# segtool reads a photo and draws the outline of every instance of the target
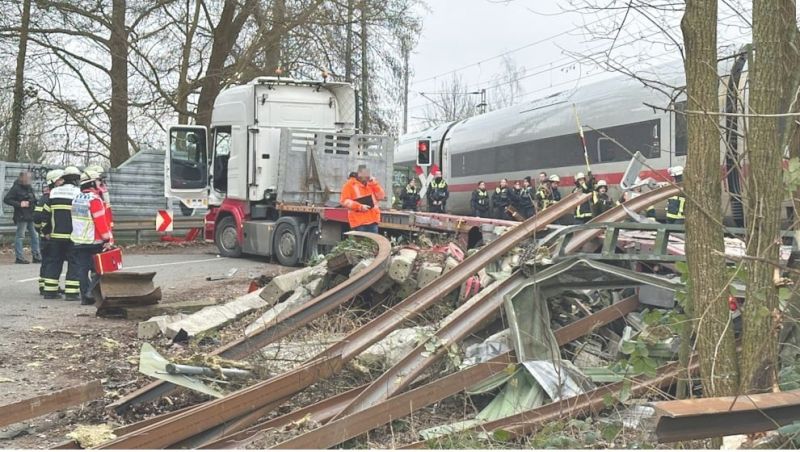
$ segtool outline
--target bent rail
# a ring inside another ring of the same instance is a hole
[[[210,353],[228,359],[241,359],[256,352],[265,346],[284,337],[292,332],[316,319],[369,288],[386,274],[391,248],[389,240],[378,234],[351,231],[348,235],[372,240],[378,247],[378,253],[371,264],[353,277],[296,308],[282,313],[275,319],[273,324],[263,326],[249,336],[238,339],[215,350]],[[132,405],[155,399],[175,389],[176,385],[162,380],[154,382],[139,389],[108,406],[120,413]]]

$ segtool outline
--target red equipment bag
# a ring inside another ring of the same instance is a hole
[[[93,255],[95,271],[101,275],[123,269],[122,268],[122,253],[120,248],[115,248]]]

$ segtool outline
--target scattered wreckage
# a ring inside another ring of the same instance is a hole
[[[240,448],[252,444],[295,449],[332,447],[461,393],[481,396],[482,402],[471,418],[421,429],[405,447],[426,447],[447,444],[447,437],[464,433],[505,441],[531,434],[548,421],[599,414],[609,406],[681,383],[691,383],[698,370],[695,359],[679,365],[681,310],[674,300],[685,287],[675,268],[683,259],[679,226],[623,222],[631,211],[639,211],[678,192],[678,187],[668,186],[647,192],[609,211],[586,225],[554,228],[551,224],[583,202],[588,195],[572,194],[540,214],[512,228],[495,228],[491,242],[466,253],[449,243],[424,247],[411,243],[393,246],[385,236],[354,232],[348,242],[358,244],[311,266],[272,279],[264,288],[204,313],[150,320],[144,333],[180,341],[197,337],[251,313],[258,313],[240,337],[207,355],[208,363],[174,362],[147,343],[142,348],[140,371],[157,380],[119,399],[111,407],[121,414],[134,405],[155,400],[182,386],[206,395],[208,401],[115,429],[99,448]],[[366,324],[314,346],[285,340],[365,293],[379,295],[386,301]],[[634,429],[643,418],[659,416],[658,438],[664,442],[718,435],[720,431],[683,422],[682,427],[703,432],[682,433],[674,424],[704,414],[671,407],[667,401],[649,404],[645,401],[629,407],[620,422]],[[381,374],[364,384],[314,399],[307,389],[342,373],[379,369]],[[290,356],[296,364],[274,369],[265,378],[242,361],[254,356],[270,359]],[[797,410],[797,394],[735,410],[746,420],[766,404],[773,410]],[[436,316],[427,315],[434,306],[455,307]],[[794,411],[780,417],[790,425]],[[75,440],[63,447],[79,447]]]

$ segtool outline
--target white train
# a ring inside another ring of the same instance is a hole
[[[647,159],[647,165],[653,169],[643,173],[642,177],[652,177],[657,180],[668,180],[667,168],[685,164],[687,145],[686,121],[684,115],[653,108],[646,104],[679,110],[685,107],[685,94],[677,90],[671,99],[665,94],[628,77],[620,76],[510,107],[400,137],[395,153],[395,188],[400,187],[405,179],[414,176],[418,140],[430,138],[433,162],[440,167],[449,185],[451,194],[448,212],[468,215],[470,194],[481,179],[492,190],[501,178],[520,180],[527,176],[535,177],[542,171],[560,176],[562,194],[572,191],[575,173],[586,170],[584,152],[579,138],[574,109],[578,112],[585,134],[589,160],[593,174],[613,185],[618,183],[633,153],[639,150]],[[741,56],[729,63],[720,85],[721,108],[725,111],[736,111],[737,98],[746,86],[742,71],[746,59]],[[721,165],[732,169],[739,154],[736,133],[731,133],[728,139],[735,153],[725,153],[729,146],[721,140]],[[726,219],[740,223],[741,205],[727,197],[724,201]],[[729,171],[725,183],[728,190],[737,194],[741,183],[738,171]],[[681,87],[684,83],[682,75],[675,77],[673,84]],[[742,126],[736,120],[729,127]]]

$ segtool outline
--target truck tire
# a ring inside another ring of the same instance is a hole
[[[331,249],[331,247],[319,244],[319,230],[318,226],[309,226],[305,234],[305,241],[303,249],[303,261],[308,262],[314,259],[318,256],[327,254]]]
[[[273,254],[281,265],[288,266],[295,266],[299,264],[300,258],[300,247],[301,243],[294,225],[288,222],[280,222],[275,229],[274,238]]]
[[[231,216],[226,216],[217,223],[215,230],[215,243],[218,249],[220,256],[227,257],[240,257],[242,253],[241,245],[238,240],[238,232],[235,219]]]

